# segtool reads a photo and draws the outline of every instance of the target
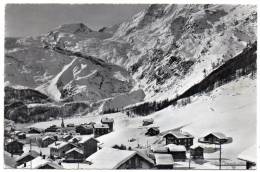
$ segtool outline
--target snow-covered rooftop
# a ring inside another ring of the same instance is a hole
[[[40,156],[39,156],[34,159],[26,163],[26,166],[24,166],[24,164],[21,165],[16,168],[26,168],[30,169],[30,168],[34,169],[38,169],[43,166],[49,164],[47,165],[51,166],[56,169],[62,169],[62,166],[59,165],[54,162],[50,161],[52,160],[44,159]]]
[[[169,149],[170,152],[181,152],[186,151],[186,150],[185,146],[181,145],[169,144],[165,146],[165,147]]]
[[[154,154],[155,158],[155,164],[158,165],[173,165],[174,163],[174,162],[173,158],[171,154]]]
[[[165,136],[169,134],[171,134],[177,138],[193,138],[193,137],[190,133],[182,131],[171,131],[167,133],[163,136]]]
[[[94,169],[116,169],[125,162],[132,157],[137,154],[146,159],[148,162],[153,163],[153,161],[149,158],[136,151],[125,150],[121,150],[107,147],[105,147],[93,154],[85,160],[87,161],[91,163],[91,164],[89,167],[89,168]]]
[[[32,151],[25,153],[24,152],[21,156],[17,157],[16,161],[19,161],[27,156],[29,156],[29,155],[33,157],[37,157],[39,154],[39,153],[33,150]]]
[[[82,154],[83,154],[83,151],[75,147],[76,148],[73,148],[67,151],[65,154],[67,154],[74,151],[79,153]]]
[[[108,128],[110,127],[106,124],[94,124],[94,128]]]
[[[245,150],[241,153],[238,155],[238,159],[245,160],[243,161],[248,161],[254,163],[256,163],[257,159],[257,149],[256,145],[254,145]]]
[[[46,136],[42,138],[42,142],[43,141],[47,139],[51,139],[56,140],[51,136]]]
[[[49,145],[48,147],[50,148],[54,148],[59,149],[67,145],[68,144],[72,144],[68,142],[58,141],[56,142],[55,142]]]
[[[101,120],[102,123],[113,123],[114,121],[114,119],[113,118],[103,117]]]

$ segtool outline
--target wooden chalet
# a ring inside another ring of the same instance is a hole
[[[47,147],[50,147],[50,155],[54,157],[56,156],[57,157],[64,157],[65,153],[69,150],[75,147],[76,147],[76,145],[72,143],[59,141],[57,141],[52,144]]]
[[[160,132],[159,127],[150,127],[145,134],[145,135],[152,136],[158,135]]]
[[[169,132],[163,136],[166,140],[166,145],[171,144],[182,145],[186,147],[186,149],[190,149],[188,148],[193,145],[193,141],[194,137],[190,134],[188,132],[176,131],[171,131]]]
[[[182,161],[186,159],[186,150],[185,146],[181,145],[169,144],[165,146],[167,147],[169,152],[172,156],[175,162],[176,161]]]
[[[16,140],[10,140],[6,142],[4,146],[5,150],[11,154],[12,155],[20,155],[24,152],[23,149],[24,144]]]
[[[153,124],[154,120],[151,118],[147,119],[144,119],[143,122],[143,126],[147,126],[148,125]]]
[[[65,153],[65,157],[64,162],[73,163],[79,162],[83,162],[85,158],[84,155],[83,151],[82,150],[75,147],[76,148],[73,148],[69,150]]]
[[[226,138],[225,134],[218,132],[214,132],[210,133],[201,138],[199,138],[199,142],[203,143],[214,144],[218,144],[222,143],[220,144],[226,143],[231,139],[227,137]]]
[[[30,151],[21,155],[21,156],[16,159],[16,166],[19,166],[32,160],[39,156],[39,153],[33,150],[31,151]]]
[[[158,169],[173,169],[174,162],[173,158],[171,154],[160,154],[156,153],[155,155],[154,153],[155,161],[155,167]]]
[[[46,136],[42,138],[41,145],[39,146],[44,147],[48,147],[48,146],[56,141],[54,137],[52,136]]]
[[[107,124],[109,127],[109,131],[112,132],[113,130],[114,119],[112,118],[104,117],[101,119],[101,123],[103,124]]]
[[[93,125],[86,124],[82,124],[78,126],[76,126],[76,133],[80,133],[80,135],[84,135],[93,134]]]
[[[78,143],[79,147],[83,150],[84,157],[86,158],[93,154],[93,153],[97,152],[98,148],[98,145],[97,145],[99,141],[97,140],[92,136],[82,136],[81,140]]]
[[[109,133],[110,129],[109,131],[109,126],[106,124],[94,124],[94,136],[95,138]]]
[[[34,127],[33,127],[29,128],[29,129],[28,133],[33,134],[38,134],[42,133],[42,130]]]
[[[194,145],[190,147],[190,155],[192,159],[204,159],[204,148],[202,146],[198,145]]]
[[[150,169],[154,167],[154,163],[152,159],[141,153],[136,151],[125,150],[121,150],[107,147],[105,147],[88,157],[86,160],[90,165],[89,164],[89,169],[107,169],[105,170],[112,169]]]

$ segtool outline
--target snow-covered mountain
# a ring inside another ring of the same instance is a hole
[[[127,21],[111,27],[105,27],[96,32],[82,23],[65,24],[58,27],[45,34],[36,37],[18,38],[6,38],[5,47],[5,85],[19,89],[23,87],[37,90],[57,103],[66,102],[83,101],[88,103],[94,109],[99,109],[103,111],[113,108],[120,108],[143,101],[163,100],[167,98],[173,98],[186,90],[203,79],[214,70],[243,51],[248,45],[256,41],[256,6],[250,5],[196,5],[192,4],[184,5],[170,5],[159,4],[150,6]]]

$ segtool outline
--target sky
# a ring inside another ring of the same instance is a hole
[[[46,33],[56,27],[63,24],[74,23],[82,22],[90,28],[96,30],[97,30],[105,26],[111,26],[126,20],[130,18],[134,15],[147,7],[148,5],[137,4],[139,5],[129,4],[116,5],[110,4],[80,4],[76,5],[64,4],[7,4],[5,8],[5,36],[16,37],[35,36]]]

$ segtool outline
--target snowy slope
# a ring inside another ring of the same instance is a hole
[[[182,131],[187,131],[195,137],[195,144],[198,138],[203,136],[211,131],[222,132],[228,136],[233,138],[233,142],[223,146],[223,157],[236,160],[238,155],[244,150],[252,145],[256,142],[256,80],[248,77],[243,77],[217,88],[208,94],[198,95],[192,98],[192,103],[185,106],[170,107],[154,113],[146,117],[138,117],[130,118],[122,113],[106,114],[105,116],[114,118],[115,122],[114,130],[112,133],[99,137],[98,139],[102,144],[102,146],[111,146],[123,144],[133,147],[137,147],[138,144],[144,148],[151,145],[155,142],[161,140],[158,136],[148,137],[144,135],[148,128],[142,126],[142,120],[146,118],[153,118],[154,122],[153,126],[158,126],[161,132],[182,127]],[[100,120],[103,116],[93,114],[85,117],[65,119],[65,123],[73,123],[77,124],[94,121],[95,122],[100,122]],[[53,124],[60,125],[61,121],[59,120],[52,121],[36,123],[31,126],[44,128]],[[209,153],[204,156],[208,157],[217,158],[219,153],[215,153]],[[133,138],[137,139],[135,141],[131,142],[128,141]]]

